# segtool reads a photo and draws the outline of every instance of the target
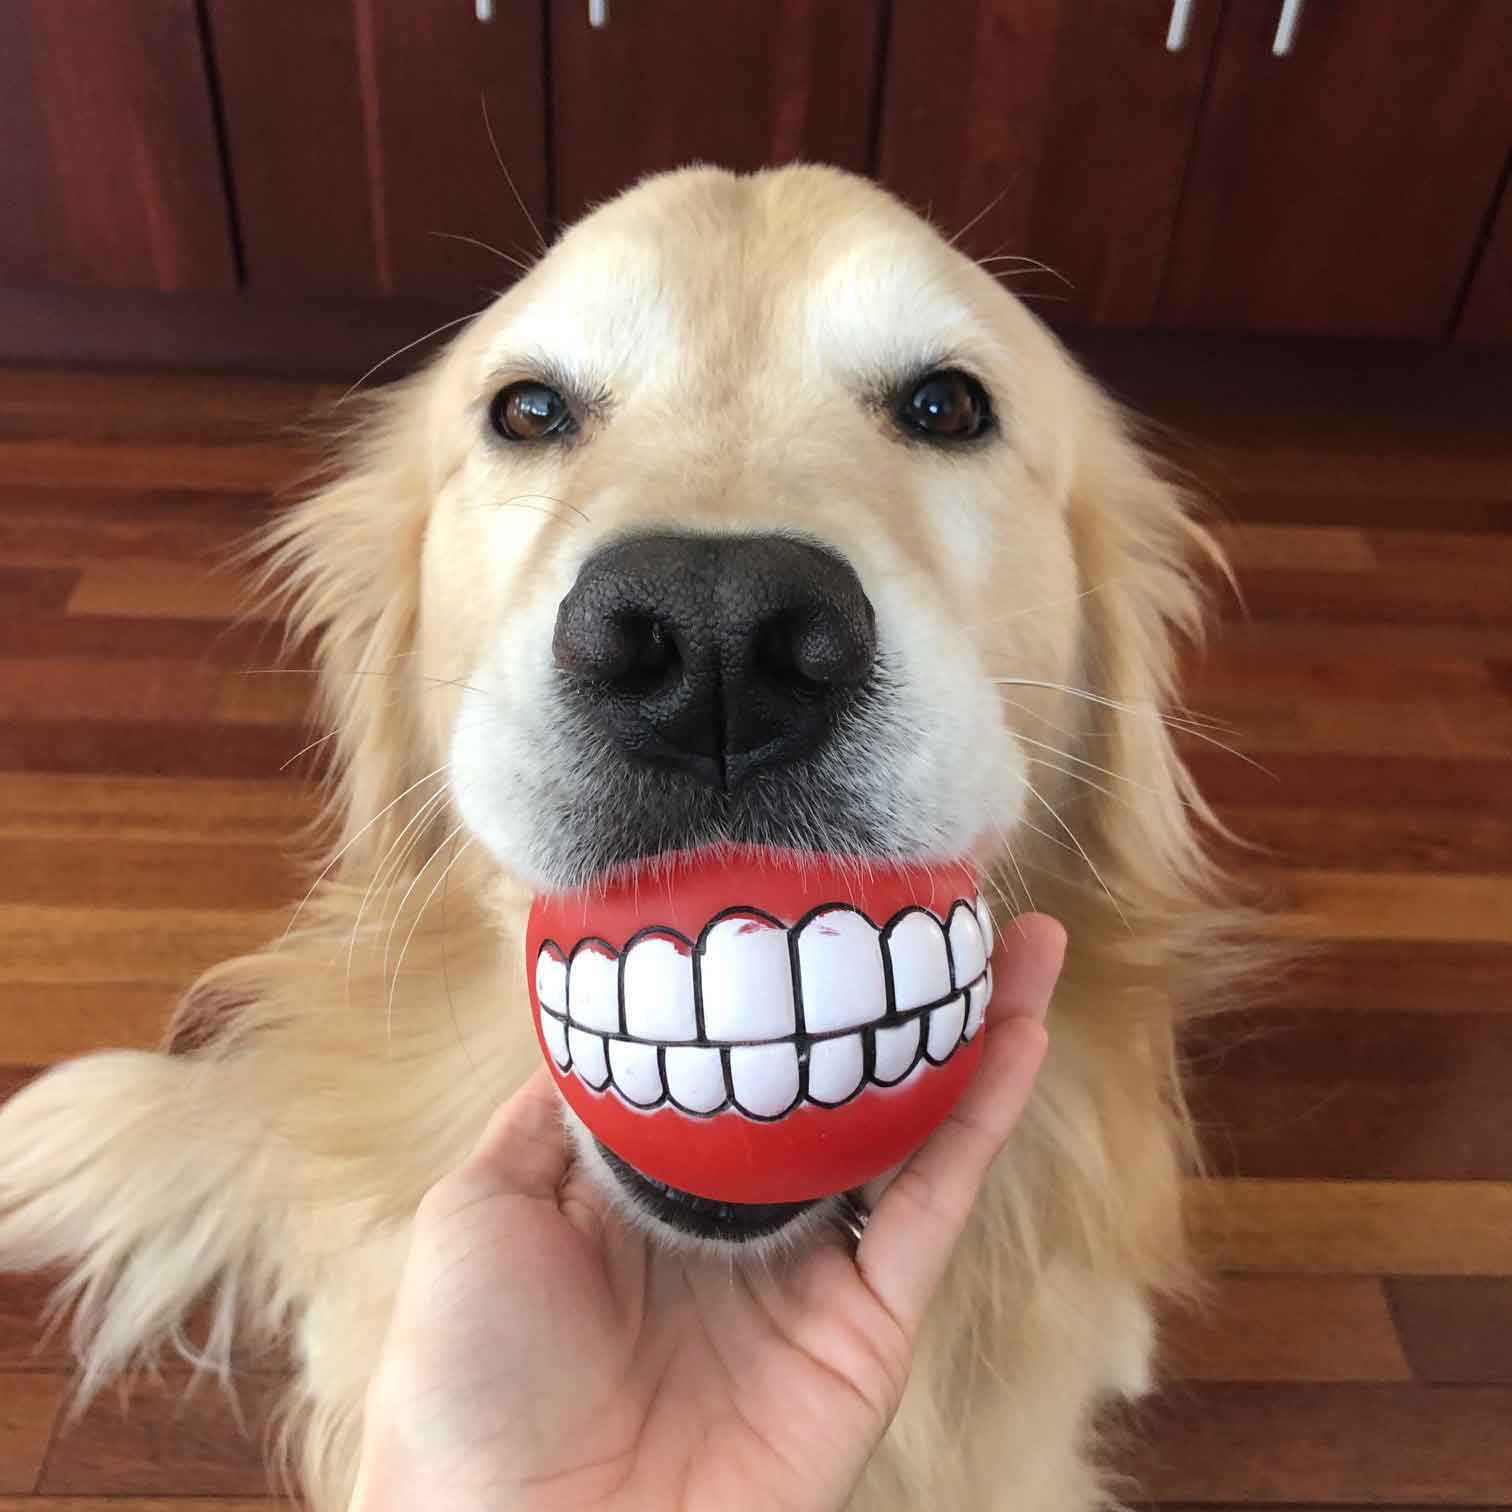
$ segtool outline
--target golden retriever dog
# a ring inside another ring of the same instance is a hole
[[[61,1268],[85,1392],[184,1338],[185,1314],[208,1301],[211,1324],[194,1357],[225,1372],[236,1329],[290,1338],[296,1363],[284,1441],[312,1507],[335,1512],[350,1496],[364,1403],[420,1196],[466,1156],[492,1112],[540,1063],[522,954],[529,900],[639,857],[719,843],[779,845],[849,857],[974,859],[1004,921],[1030,904],[1067,925],[1071,953],[1049,1018],[1050,1052],[1027,1112],[994,1171],[930,1316],[904,1402],[853,1503],[857,1509],[1088,1509],[1117,1499],[1096,1443],[1099,1406],[1151,1389],[1154,1301],[1193,1290],[1180,1199],[1192,1156],[1175,1037],[1188,1009],[1221,998],[1245,957],[1227,891],[1203,846],[1208,815],[1173,745],[1171,707],[1180,645],[1198,632],[1212,541],[1051,333],[986,272],[875,185],[824,167],[738,175],[701,167],[648,180],[579,223],[422,372],[370,398],[336,471],[274,528],[270,561],[294,634],[317,645],[331,760],[329,828],[315,881],[282,938],[206,973],[181,1004],[162,1053],[101,1052],[50,1070],[0,1112],[0,1265]],[[594,678],[560,633],[564,600],[609,558],[635,581],[634,653]],[[819,624],[864,595],[867,643],[822,676],[783,626],[728,621],[763,592]],[[686,1264],[774,1264],[772,1226],[709,1217],[688,1253],[680,1214]],[[732,652],[712,694],[676,672],[696,633],[764,647],[762,669]],[[633,1219],[672,1239],[669,1214],[642,1200]],[[625,1176],[578,1142],[606,1193]],[[810,1212],[793,1214],[792,1244],[817,1242]]]

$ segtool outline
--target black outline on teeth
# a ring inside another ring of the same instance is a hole
[[[956,898],[943,921],[929,908],[912,904],[900,910],[880,929],[863,910],[844,903],[822,904],[810,910],[790,928],[763,909],[738,905],[721,910],[707,921],[695,940],[666,925],[650,925],[631,935],[617,953],[603,937],[585,936],[566,954],[556,939],[546,938],[538,947],[536,1004],[541,1015],[561,1026],[568,1059],[565,1067],[552,1053],[552,1061],[564,1075],[572,1073],[575,1062],[569,1035],[572,1028],[603,1041],[606,1079],[600,1087],[580,1077],[581,1083],[599,1095],[616,1095],[628,1108],[649,1112],[666,1105],[691,1118],[714,1118],[730,1110],[755,1122],[776,1122],[805,1100],[821,1108],[841,1108],[873,1086],[894,1087],[907,1080],[921,1062],[942,1066],[967,1039],[971,992],[985,987],[990,971],[991,944],[983,940],[986,962],[978,975],[941,998],[898,1012],[890,952],[883,947],[893,930],[909,915],[920,912],[941,931],[951,983],[957,974],[950,930],[958,909],[965,909],[980,934],[980,918],[973,903]],[[795,1023],[795,1033],[778,1039],[715,1041],[706,1039],[702,990],[702,960],[710,930],[732,916],[753,919],[787,932]],[[859,914],[876,932],[883,969],[885,1008],[883,1016],[861,1025],[810,1033],[805,1027],[797,941],[800,931],[820,915],[838,911]],[[627,1033],[623,965],[633,946],[646,938],[663,938],[683,946],[691,956],[696,1040],[648,1040]],[[794,1044],[798,1062],[798,1095],[779,1113],[767,1115],[748,1112],[735,1100],[730,1052],[739,1047]],[[576,1024],[569,1019],[571,964],[580,950],[593,947],[616,958],[618,1030],[611,1032]],[[859,1033],[862,1037],[862,1077],[853,1092],[833,1104],[811,1096],[808,1089],[809,1053],[813,1044]],[[718,1051],[725,1090],[725,1101],[711,1109],[692,1109],[678,1102],[668,1090],[666,1053],[670,1048]],[[614,1078],[608,1045],[615,1041],[655,1046],[662,1094],[655,1102],[638,1103],[623,1092]],[[916,1044],[906,1068],[896,1077],[880,1082],[875,1076],[875,1031],[912,1022],[919,1024]],[[938,1059],[929,1053],[929,1014],[960,1000],[962,1026],[947,1052]],[[540,1003],[539,958],[548,951],[564,966],[564,995],[569,999],[561,1013]]]

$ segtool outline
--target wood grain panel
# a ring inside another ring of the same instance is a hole
[[[169,986],[128,981],[20,981],[0,982],[0,1013],[5,1023],[4,1056],[9,1063],[38,1067],[105,1047],[151,1049],[161,1045],[177,993]]]
[[[157,618],[227,621],[249,606],[245,581],[227,570],[217,570],[212,557],[180,563],[122,556],[117,560],[87,564],[68,603],[71,614],[144,619]]]
[[[492,24],[479,24],[472,6],[444,0],[347,0],[315,6],[248,6],[237,0],[211,0],[209,15],[215,55],[224,88],[229,154],[242,215],[249,287],[258,291],[476,297],[513,281],[515,269],[498,255],[454,237],[535,249],[529,218],[544,226],[546,181],[543,6],[500,6]],[[523,213],[494,154],[489,129],[526,208]]]
[[[1185,325],[1429,338],[1446,335],[1504,164],[1510,126],[1505,62],[1512,44],[1512,13],[1498,0],[1385,0],[1375,4],[1309,6],[1290,56],[1271,57],[1276,9],[1262,5],[1231,5],[1215,59],[1160,305],[1162,319]]]
[[[281,1384],[276,1378],[242,1375],[233,1378],[238,1407],[235,1411],[213,1382],[202,1380],[192,1390],[186,1373],[171,1369],[158,1380],[144,1380],[133,1389],[129,1413],[110,1392],[96,1399],[78,1422],[65,1425],[51,1446],[37,1488],[47,1494],[153,1495],[168,1491],[178,1495],[257,1497],[272,1487],[260,1450]],[[166,1465],[172,1465],[171,1480],[164,1476]]]
[[[145,488],[198,489],[213,491],[279,490],[292,485],[316,461],[313,453],[304,455],[287,443],[228,443],[217,445],[103,442],[11,439],[0,443],[0,471],[11,484],[86,485],[96,490],[128,490],[135,493]]]
[[[1280,903],[1285,912],[1277,918],[1277,927],[1298,937],[1418,940],[1512,943],[1512,875],[1466,877],[1445,875],[1294,871],[1268,874],[1278,886]]]
[[[48,1274],[12,1275],[0,1273],[0,1373],[21,1372],[66,1374],[74,1364],[68,1346],[66,1329],[54,1328],[49,1336],[41,1323],[52,1291],[60,1276]],[[0,1379],[0,1399],[5,1395],[4,1381]]]
[[[1404,1381],[1412,1377],[1395,1331],[1382,1282],[1373,1277],[1236,1275],[1221,1277],[1202,1312],[1172,1312],[1161,1329],[1164,1372],[1178,1380],[1257,1381]]]
[[[1053,267],[1071,286],[1012,262],[993,267],[1013,274],[1010,287],[1055,297],[1045,309],[1078,321],[1125,324],[1146,323],[1154,309],[1221,8],[1198,5],[1186,48],[1173,54],[1164,45],[1170,7],[1159,0],[1098,7],[1057,0],[962,0],[945,16],[923,0],[904,0],[894,7],[880,145],[880,178],[974,255],[1023,254]]]
[[[1259,804],[1221,812],[1244,841],[1264,849],[1257,859],[1269,866],[1297,866],[1306,869],[1375,870],[1390,872],[1447,872],[1463,874],[1498,874],[1506,871],[1512,848],[1512,816],[1490,810],[1457,810],[1434,808],[1348,808]]]
[[[1456,339],[1469,342],[1512,342],[1512,190],[1505,175],[1487,240],[1476,263],[1455,330]]]
[[[206,778],[256,778],[297,780],[309,774],[316,752],[304,763],[294,760],[310,741],[303,726],[228,725],[217,722],[162,721],[150,723],[36,720],[0,727],[0,771]]]
[[[209,89],[194,0],[118,0],[86,10],[48,0],[8,0],[3,14],[4,46],[0,48],[0,175],[0,282],[15,288],[68,284],[161,290],[231,290],[235,283],[229,214],[221,180]]]
[[[257,949],[287,924],[288,909],[228,911],[76,908],[29,906],[8,908],[0,918],[0,982],[90,983],[128,981],[186,986],[198,971],[226,957]]]
[[[81,576],[78,571],[70,568],[26,566],[22,567],[0,566],[0,603],[7,605],[12,612],[19,610],[34,612],[62,609]]]
[[[1427,796],[1435,806],[1456,811],[1483,811],[1502,802],[1512,782],[1512,759],[1474,756],[1374,758],[1356,755],[1327,755],[1268,752],[1261,768],[1209,747],[1182,742],[1187,763],[1209,801],[1222,805],[1268,804],[1300,800],[1351,807],[1417,805]]]
[[[72,659],[109,659],[158,658],[233,668],[242,673],[273,666],[280,662],[281,630],[269,621],[251,619],[225,624],[157,617],[140,619],[72,614],[65,619],[0,613],[0,656]],[[299,664],[298,648],[290,648],[289,664]]]
[[[779,0],[764,5],[714,8],[694,0],[640,0],[617,11],[610,26],[595,30],[578,0],[551,0],[552,154],[559,219],[568,222],[648,173],[702,161],[741,171],[802,158],[866,171],[875,86],[880,7],[876,0]]]
[[[1155,1500],[1215,1498],[1246,1504],[1299,1503],[1314,1506],[1338,1503],[1453,1505],[1502,1502],[1512,1481],[1512,1438],[1502,1428],[1512,1410],[1512,1388],[1288,1383],[1236,1384],[1198,1382],[1170,1394],[1145,1423],[1150,1435],[1119,1469],[1133,1477],[1144,1495]]]
[[[1500,1182],[1295,1181],[1242,1179],[1189,1184],[1191,1212],[1200,1252],[1218,1270],[1290,1273],[1465,1275],[1497,1276],[1512,1273],[1512,1184]]]
[[[37,1481],[66,1386],[66,1376],[37,1372],[16,1372],[0,1377],[0,1493],[30,1492]]]
[[[1421,1380],[1444,1383],[1512,1384],[1512,1280],[1504,1278],[1395,1277],[1385,1283],[1393,1313],[1412,1372]]]

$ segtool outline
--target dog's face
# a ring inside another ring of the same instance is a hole
[[[1066,680],[1074,637],[1075,565],[1046,435],[1065,384],[1051,346],[1011,297],[880,192],[834,173],[803,171],[743,179],[702,171],[651,182],[575,228],[455,352],[442,417],[453,446],[428,529],[423,628],[464,681],[449,734],[453,791],[462,818],[504,867],[536,886],[578,886],[615,862],[722,839],[864,855],[941,858],[998,852],[1025,808],[1024,768],[994,677]]]
[[[796,169],[744,178],[699,169],[650,181],[578,225],[452,347],[423,390],[428,473],[415,653],[432,684],[416,719],[464,827],[506,873],[533,889],[583,886],[618,863],[725,841],[897,860],[968,857],[990,871],[1033,821],[1032,753],[1047,727],[1020,734],[1025,709],[1050,722],[1055,697],[997,680],[1068,684],[1085,664],[1086,628],[1072,495],[1084,435],[1106,425],[1085,382],[1020,304],[918,218],[865,182],[826,169]]]

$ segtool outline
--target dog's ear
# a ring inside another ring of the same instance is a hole
[[[327,472],[304,500],[291,508],[263,538],[261,585],[283,616],[295,658],[312,657],[318,672],[318,717],[326,741],[321,749],[328,781],[331,854],[342,853],[341,872],[365,877],[436,788],[414,718],[414,641],[419,611],[421,556],[431,484],[427,418],[433,368],[360,400]]]
[[[1092,697],[1083,701],[1084,756],[1114,774],[1105,793],[1087,788],[1077,811],[1095,816],[1091,828],[1112,890],[1126,909],[1144,914],[1146,927],[1177,924],[1178,917],[1204,911],[1227,890],[1210,858],[1205,830],[1217,825],[1182,759],[1175,737],[1189,725],[1179,698],[1182,652],[1201,643],[1209,591],[1230,577],[1219,545],[1197,518],[1191,496],[1158,472],[1125,420],[1101,394],[1088,392],[1074,462],[1069,519],[1082,584],[1088,591],[1079,683]]]

